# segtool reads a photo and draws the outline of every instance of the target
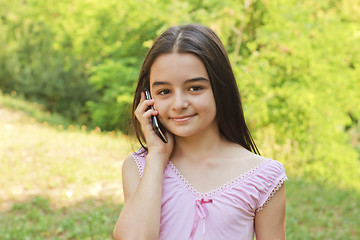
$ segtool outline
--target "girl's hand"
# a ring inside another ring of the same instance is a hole
[[[158,115],[159,113],[158,111],[150,108],[148,108],[154,104],[154,99],[148,100],[145,99],[145,95],[142,91],[140,102],[135,111],[135,115],[142,127],[142,130],[144,134],[149,153],[150,154],[158,155],[164,162],[164,167],[165,167],[173,149],[174,144],[174,140],[172,134],[166,131],[166,135],[169,143],[164,143],[160,138],[155,132],[152,125],[151,118],[152,115]]]

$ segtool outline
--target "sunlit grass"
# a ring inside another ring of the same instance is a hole
[[[121,167],[122,161],[132,150],[129,137],[116,132],[104,133],[98,128],[92,131],[83,126],[76,126],[60,116],[44,112],[40,105],[9,96],[0,95],[0,213],[0,233],[1,239],[111,239],[111,232],[121,208],[122,200]]]
[[[26,199],[33,196],[39,195],[48,197],[52,206],[61,206],[79,201],[89,197],[98,198],[112,198],[118,202],[122,201],[121,180],[121,166],[123,158],[131,151],[130,138],[120,133],[102,133],[99,129],[92,131],[85,131],[85,127],[75,127],[70,124],[66,126],[67,130],[63,130],[67,120],[55,115],[43,112],[40,105],[26,102],[20,99],[0,95],[0,165],[0,208],[5,209],[10,207],[12,202]],[[22,111],[16,111],[12,109],[19,109]]]

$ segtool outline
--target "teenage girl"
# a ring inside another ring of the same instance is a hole
[[[155,239],[172,240],[202,239],[211,240],[253,240],[255,234],[257,240],[272,239],[285,239],[285,194],[284,183],[286,176],[282,163],[260,156],[255,144],[246,125],[236,82],[227,54],[217,35],[209,28],[196,24],[189,24],[170,28],[158,37],[149,51],[142,66],[133,104],[133,120],[137,137],[143,147],[124,161],[122,174],[125,203],[114,229],[114,238],[129,240]],[[166,129],[167,143],[163,142],[153,129],[151,116],[157,116],[160,122]],[[144,92],[146,88],[150,90],[153,100],[146,100]]]

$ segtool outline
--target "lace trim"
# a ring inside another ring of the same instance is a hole
[[[261,206],[255,211],[257,212],[263,210],[263,209],[269,202],[273,197],[275,194],[277,192],[287,179],[287,177],[285,176],[283,176],[275,187],[272,191],[267,199],[262,206]]]
[[[219,192],[221,192],[225,189],[229,187],[246,177],[250,175],[261,167],[265,164],[269,162],[268,158],[257,166],[237,177],[236,177],[230,181],[215,189],[207,192],[198,192],[186,179],[177,169],[170,160],[168,164],[172,170],[178,177],[195,196],[200,197],[205,197],[212,196]]]
[[[137,166],[139,173],[140,178],[142,178],[143,174],[143,170],[141,165],[140,160],[138,156],[138,154],[132,154],[133,157]]]

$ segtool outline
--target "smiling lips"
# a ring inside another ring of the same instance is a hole
[[[181,116],[175,117],[170,117],[170,119],[176,122],[185,122],[189,120],[195,116],[196,114],[192,115]]]

